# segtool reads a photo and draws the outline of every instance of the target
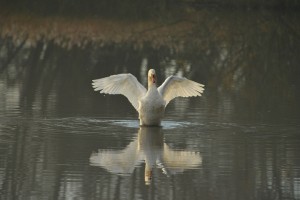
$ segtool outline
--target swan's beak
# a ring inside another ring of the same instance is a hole
[[[152,83],[156,83],[156,79],[155,74],[152,74]]]
[[[152,176],[152,170],[150,169],[145,169],[145,175],[144,180],[145,178],[145,183],[146,185],[150,185],[151,184]]]

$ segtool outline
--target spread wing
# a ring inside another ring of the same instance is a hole
[[[130,102],[137,111],[138,109],[138,102],[139,98],[146,94],[147,91],[146,91],[145,87],[140,84],[136,78],[136,77],[131,74],[121,74],[117,75],[114,75],[107,77],[99,79],[93,80],[93,81],[92,85],[95,91],[100,91],[100,93],[113,94],[121,94],[125,96]]]
[[[171,76],[170,75],[158,89],[159,93],[161,94],[163,98],[166,102],[166,105],[173,99],[176,97],[184,97],[201,96],[204,90],[204,85],[190,80],[183,77]]]

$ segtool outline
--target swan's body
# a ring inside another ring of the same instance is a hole
[[[164,115],[165,107],[165,102],[155,86],[151,86],[148,90],[145,96],[142,97],[139,102],[139,106],[138,111],[139,113],[140,125],[160,125],[160,122]]]
[[[107,77],[99,79],[93,80],[92,84],[95,91],[100,91],[100,93],[115,94],[121,94],[127,97],[130,102],[133,106],[139,113],[140,125],[151,126],[159,126],[164,115],[165,108],[170,101],[176,97],[182,97],[201,96],[204,89],[204,85],[198,83],[181,77],[173,76],[168,77],[161,86],[157,88],[156,83],[156,74],[154,69],[150,69],[148,73],[148,90],[146,90],[144,86],[142,86],[132,74],[124,74],[114,75]]]

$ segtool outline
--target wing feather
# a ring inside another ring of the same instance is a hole
[[[138,101],[142,96],[146,94],[147,91],[144,86],[140,84],[136,78],[136,77],[131,74],[117,74],[119,75],[114,75],[107,77],[93,80],[92,85],[95,91],[100,91],[100,93],[113,94],[121,94],[125,96],[130,102],[137,111],[138,109]]]
[[[173,99],[177,97],[184,97],[201,96],[204,90],[204,85],[190,80],[183,77],[173,76],[169,76],[164,82],[158,89],[159,93],[161,94],[163,98],[166,102],[166,105]]]

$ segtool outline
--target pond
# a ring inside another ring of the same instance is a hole
[[[170,24],[164,24],[163,29],[153,33],[152,27],[147,36],[136,33],[134,22],[117,23],[96,39],[90,33],[99,33],[93,29],[89,34],[70,35],[75,26],[86,24],[82,21],[72,21],[70,27],[64,28],[69,19],[55,21],[53,26],[66,32],[39,33],[39,20],[53,20],[48,18],[19,24],[19,16],[6,17],[17,23],[15,27],[9,26],[2,21],[1,25],[6,28],[0,40],[0,183],[1,199],[187,199],[300,199],[300,147],[299,62],[299,38],[291,32],[284,21],[274,25],[266,13],[250,21],[258,13],[249,13],[245,24],[233,16],[246,17],[242,12],[233,13],[220,13],[211,20],[217,25],[227,23],[232,27],[239,21],[238,30],[220,28],[200,30],[198,24],[181,22],[170,29],[178,31],[170,36],[169,29]],[[168,75],[178,74],[206,85],[203,97],[174,99],[168,106],[161,127],[139,127],[137,113],[124,96],[94,93],[91,83],[93,79],[121,73],[132,73],[146,86],[146,74],[150,67],[157,70],[160,85]],[[113,30],[126,27],[126,23],[130,23],[135,37],[121,35],[118,42]],[[174,39],[158,41],[152,39],[162,32]],[[183,41],[177,41],[183,34],[178,30],[184,27],[188,33]],[[295,17],[286,14],[281,20],[297,21]],[[146,25],[140,22],[139,29],[157,24],[148,21]],[[254,31],[247,31],[250,24],[261,29]],[[83,42],[85,46],[75,45],[76,41]],[[84,42],[89,36],[95,40]],[[17,27],[18,31],[10,31]],[[43,37],[35,37],[41,33]]]

